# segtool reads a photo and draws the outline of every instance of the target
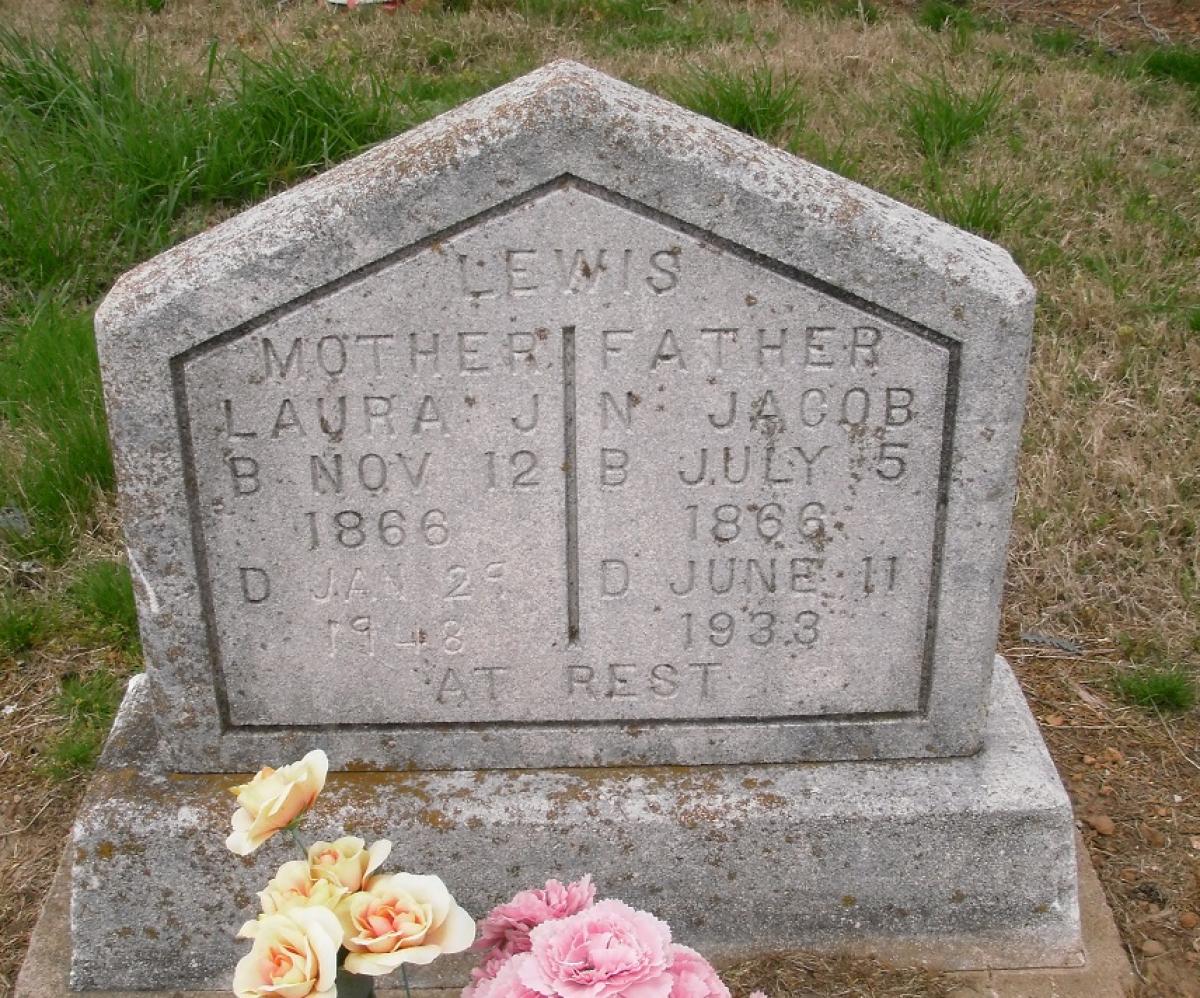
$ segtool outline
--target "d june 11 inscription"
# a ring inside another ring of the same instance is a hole
[[[232,726],[674,720],[900,713],[918,710],[926,667],[953,352],[945,341],[600,191],[565,185],[400,255],[337,287],[177,357],[176,374],[211,641],[226,722]]]

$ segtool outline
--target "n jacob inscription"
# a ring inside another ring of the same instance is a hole
[[[891,716],[920,712],[930,679],[942,523],[956,401],[956,342],[636,203],[579,181],[559,180],[175,357],[173,371],[210,647],[225,724],[234,727],[328,725]]]

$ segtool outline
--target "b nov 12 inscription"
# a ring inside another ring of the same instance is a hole
[[[175,375],[211,647],[225,722],[233,726],[670,720],[899,714],[920,710],[935,611],[931,604],[953,398],[954,346],[938,336],[603,192],[570,183],[543,191],[175,359]]]

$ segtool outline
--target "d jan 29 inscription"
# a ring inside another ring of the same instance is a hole
[[[176,357],[173,366],[210,647],[225,724],[233,727],[326,725],[802,718],[918,713],[929,678],[940,523],[954,407],[955,343],[711,236],[577,181],[565,180],[533,193]]]

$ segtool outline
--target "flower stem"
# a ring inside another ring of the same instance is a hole
[[[292,839],[300,850],[304,858],[308,859],[308,849],[300,836],[295,823],[286,826],[287,830],[291,835]]]
[[[402,980],[404,985],[406,998],[412,998],[412,996],[409,984],[406,965],[401,963]]]

